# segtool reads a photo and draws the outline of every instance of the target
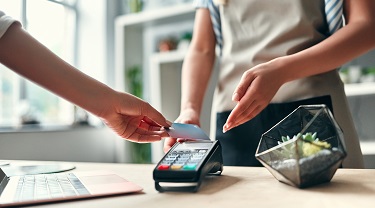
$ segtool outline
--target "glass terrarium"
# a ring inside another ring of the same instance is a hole
[[[343,140],[343,132],[335,120],[331,112],[326,105],[301,105],[290,114],[273,127],[263,134],[259,143],[255,156],[272,174],[279,181],[299,188],[303,188],[327,182],[331,180],[336,171],[341,165],[343,160],[346,156],[346,152]]]

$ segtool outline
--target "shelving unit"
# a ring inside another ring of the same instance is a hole
[[[353,96],[362,96],[371,95],[375,95],[375,83],[356,83],[354,84],[345,84],[345,91],[348,97]]]
[[[115,21],[115,49],[116,87],[119,90],[123,90],[128,91],[129,87],[126,83],[124,76],[125,70],[135,65],[139,65],[143,70],[145,87],[145,92],[144,99],[148,100],[149,96],[149,87],[147,84],[149,79],[148,75],[149,67],[149,58],[154,52],[160,37],[170,34],[175,34],[179,31],[192,31],[195,11],[191,3],[185,3],[159,9],[118,16]]]
[[[365,155],[375,155],[375,139],[371,140],[373,141],[361,141],[360,145],[361,145],[362,154]]]
[[[143,77],[143,98],[173,121],[176,115],[176,110],[171,112],[168,108],[162,108],[160,98],[165,96],[167,93],[159,87],[154,87],[165,84],[165,79],[169,77],[168,83],[174,90],[174,97],[169,97],[169,106],[174,109],[179,106],[180,98],[177,90],[180,89],[180,71],[185,52],[177,51],[166,53],[157,53],[158,43],[162,37],[175,36],[187,32],[191,32],[193,29],[195,10],[192,3],[184,3],[163,8],[118,16],[115,21],[115,88],[120,91],[124,91],[128,92],[130,88],[127,83],[125,78],[126,70],[134,66],[138,66],[142,69]],[[156,163],[164,154],[162,147],[162,142],[157,142],[152,144],[152,162]],[[121,162],[128,162],[132,151],[125,143],[122,154],[125,159]],[[124,145],[121,141],[118,146]]]
[[[165,53],[154,53],[150,58],[150,78],[150,85],[153,93],[150,96],[150,100],[153,106],[164,114],[169,119],[173,121],[179,115],[181,91],[181,70],[186,51],[182,50],[178,50]],[[212,97],[207,96],[204,101],[201,119],[201,127],[208,135],[209,133]],[[217,77],[217,70],[214,70],[212,79],[210,81],[207,91],[207,95],[212,95],[214,90]]]
[[[155,53],[150,58],[150,78],[150,85],[152,89],[152,93],[150,97],[150,103],[164,115],[168,119],[172,121],[176,119],[179,114],[180,109],[181,87],[181,70],[186,51],[180,51],[178,50],[165,53]],[[202,113],[200,118],[201,124],[201,128],[208,134],[210,134],[211,110],[212,96],[206,96],[203,105]],[[153,157],[156,161],[164,155],[161,144],[155,144],[153,147]],[[213,77],[210,81],[207,91],[207,95],[213,95],[215,85],[217,74],[218,73],[214,73]],[[213,71],[217,72],[218,70]]]
[[[129,26],[145,26],[145,25],[149,26],[153,24],[164,24],[168,21],[180,21],[186,18],[190,18],[195,11],[190,2],[185,4],[180,4],[168,7],[136,13],[123,15],[116,18],[116,26],[122,27]]]
[[[153,79],[150,79],[150,85],[152,89],[152,93],[150,96],[150,101],[155,108],[162,112],[166,113],[165,115],[167,119],[174,120],[178,114],[180,104],[181,78],[181,69],[183,60],[185,56],[186,51],[170,51],[172,52],[161,53],[157,53],[153,54],[150,58],[150,76]]]

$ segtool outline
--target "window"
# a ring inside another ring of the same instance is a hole
[[[77,11],[76,6],[77,0],[0,0],[0,9],[10,16],[20,21],[25,29],[32,35],[56,54],[69,63],[75,64],[77,55],[75,47],[77,38]],[[74,119],[74,106],[65,100],[31,82],[24,79],[2,65],[0,65],[0,126],[13,126],[21,123],[38,122],[44,125],[64,125],[71,124]]]

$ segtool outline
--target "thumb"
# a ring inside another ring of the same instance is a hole
[[[141,114],[146,117],[147,117],[153,121],[161,126],[168,127],[170,127],[172,123],[166,119],[163,115],[149,104],[150,103],[145,102],[143,106],[141,108]]]

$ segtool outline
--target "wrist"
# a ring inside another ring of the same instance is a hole
[[[120,96],[121,92],[116,91],[108,87],[103,87],[100,92],[96,95],[96,103],[93,107],[93,114],[101,118],[107,120],[109,116],[110,117],[112,116],[113,112],[119,112],[119,110],[115,108],[117,104],[123,102],[119,99],[123,96]]]
[[[292,56],[285,56],[274,59],[270,62],[273,66],[273,67],[277,69],[278,78],[281,82],[283,84],[290,81],[297,79],[298,79],[298,73],[295,69],[296,62],[294,61]]]
[[[200,125],[200,121],[199,123],[200,117],[200,112],[197,110],[193,108],[183,108],[182,110],[181,108],[180,114],[177,120],[176,120],[177,122],[188,123],[199,125]]]
[[[200,105],[190,102],[183,102],[182,100],[182,104],[180,110],[182,112],[187,111],[191,112],[195,112],[196,114],[200,114]]]

